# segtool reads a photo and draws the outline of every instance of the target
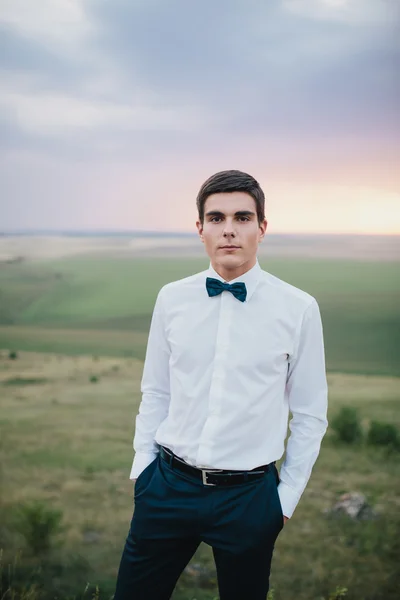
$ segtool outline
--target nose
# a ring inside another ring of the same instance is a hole
[[[234,236],[237,234],[236,233],[233,220],[227,219],[226,219],[224,228],[223,233],[224,237],[230,236]]]

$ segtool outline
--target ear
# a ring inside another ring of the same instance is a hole
[[[265,235],[267,229],[268,223],[268,222],[265,218],[262,223],[260,225],[260,232],[259,243],[262,241]]]
[[[204,242],[203,238],[203,226],[201,222],[202,221],[198,221],[200,220],[196,221],[196,226],[198,230],[199,236],[202,242],[203,240]]]

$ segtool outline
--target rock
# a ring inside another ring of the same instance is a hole
[[[208,574],[208,570],[202,565],[199,563],[190,563],[185,569],[185,573],[189,575],[189,576],[196,577],[203,576],[204,574]]]
[[[82,536],[84,543],[93,543],[97,542],[101,539],[101,535],[99,532],[92,530],[85,530],[87,531],[83,532]]]
[[[376,512],[371,508],[363,494],[356,492],[349,492],[340,496],[338,500],[331,510],[325,511],[331,514],[345,514],[351,518],[360,520],[371,519],[376,516]]]
[[[214,587],[216,584],[216,572],[199,563],[194,562],[189,564],[184,570],[184,573],[191,578],[195,579],[196,583],[199,587],[210,588]]]

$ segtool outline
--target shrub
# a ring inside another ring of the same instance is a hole
[[[379,446],[384,446],[393,449],[400,450],[400,436],[398,430],[394,424],[381,422],[373,420],[371,421],[369,430],[367,436],[367,442],[372,445]]]
[[[98,381],[98,377],[94,375],[90,376],[90,382],[93,383],[97,383]]]
[[[337,587],[335,591],[329,596],[329,600],[338,600],[343,598],[347,595],[348,589],[346,588]]]
[[[10,360],[14,360],[18,358],[18,353],[15,351],[10,351],[9,354],[9,358]]]
[[[95,470],[93,466],[89,465],[84,469],[83,475],[82,475],[84,479],[89,480],[93,480],[95,474]]]
[[[34,555],[42,554],[48,550],[51,546],[54,538],[61,530],[62,511],[48,508],[44,503],[37,501],[21,506],[17,511],[15,521],[16,528],[24,537],[28,546]]]
[[[27,385],[42,384],[47,382],[48,380],[45,378],[33,378],[19,377],[18,375],[18,377],[6,379],[3,383],[4,385],[11,386],[22,386]]]
[[[0,599],[5,600],[45,600],[64,599],[99,600],[100,596],[98,586],[87,581],[92,575],[89,562],[85,557],[75,552],[71,553],[57,551],[38,557],[28,559],[19,549],[14,557],[7,554],[7,558],[2,556],[2,552],[0,548]]]
[[[363,434],[361,425],[357,410],[352,407],[342,407],[338,414],[333,419],[331,425],[337,436],[341,441],[350,444],[359,442],[362,438]]]

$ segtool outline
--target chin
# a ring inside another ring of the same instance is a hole
[[[236,266],[240,265],[244,262],[242,258],[237,256],[229,255],[228,255],[221,258],[217,261],[222,265],[231,266]]]

